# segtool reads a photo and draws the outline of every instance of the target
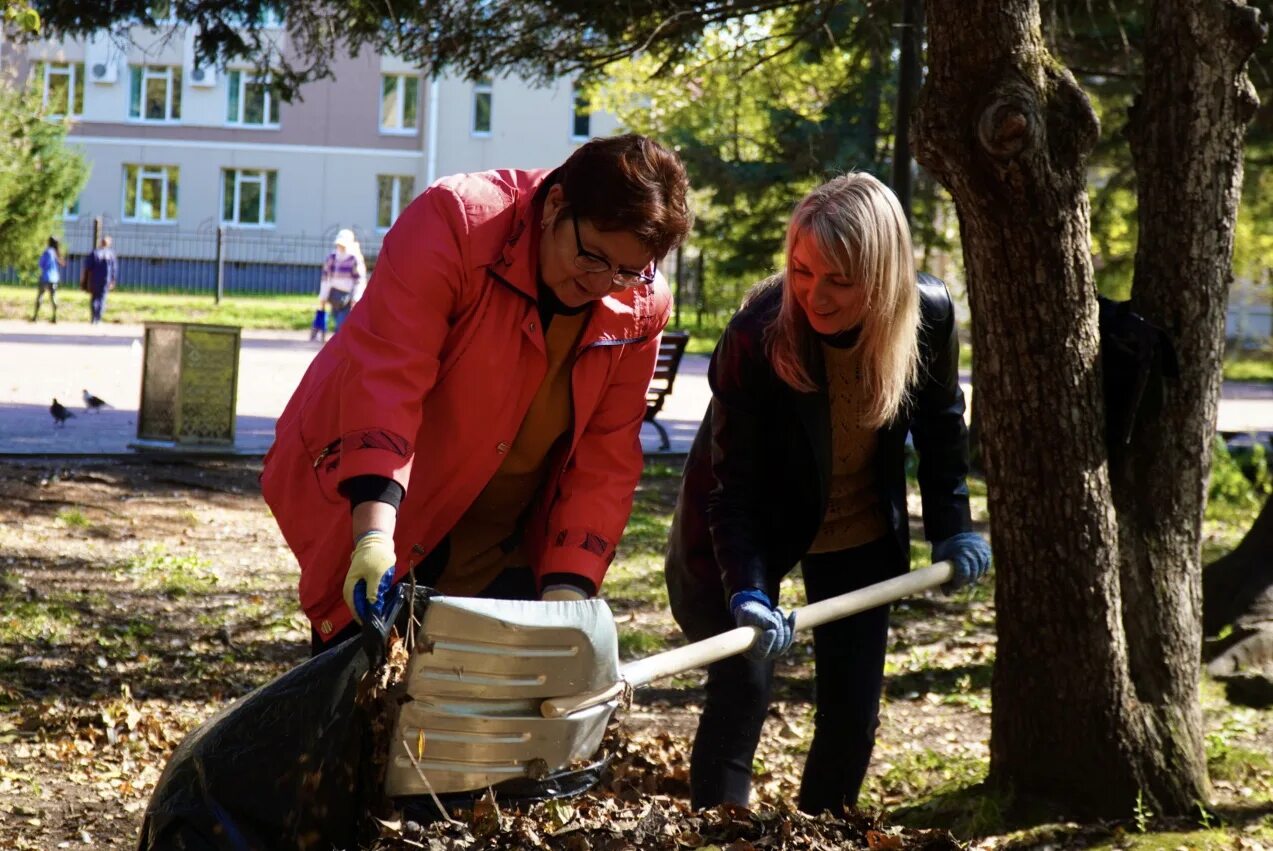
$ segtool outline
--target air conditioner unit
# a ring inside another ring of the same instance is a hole
[[[120,51],[113,41],[109,33],[102,32],[92,35],[86,43],[85,64],[90,81],[100,84],[113,84],[119,79]]]
[[[196,64],[196,51],[195,42],[198,31],[195,26],[186,27],[183,51],[183,71],[191,86],[203,88],[210,88],[215,86],[217,82],[217,75],[215,67]]]

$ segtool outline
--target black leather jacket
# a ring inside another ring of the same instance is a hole
[[[782,303],[779,285],[758,292],[730,322],[713,355],[709,373],[714,398],[688,455],[665,565],[674,611],[709,604],[709,594],[719,601],[749,587],[766,589],[774,600],[778,583],[811,547],[825,512],[831,471],[830,407],[827,392],[798,393],[783,382],[772,369],[764,348],[764,330]],[[958,380],[958,338],[952,302],[943,281],[921,273],[918,280],[920,294],[919,379],[904,410],[878,432],[877,473],[891,530],[899,545],[898,574],[909,569],[909,548],[904,451],[908,430],[920,457],[918,473],[926,538],[932,542],[971,529],[967,487],[968,449],[964,398]]]

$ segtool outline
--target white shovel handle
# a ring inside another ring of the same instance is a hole
[[[597,692],[543,700],[540,713],[547,718],[556,718],[608,701],[622,693],[625,684],[634,687],[718,661],[746,651],[761,632],[756,626],[734,628],[706,639],[624,664],[620,670],[620,682]],[[953,573],[951,563],[943,561],[930,566],[911,571],[900,576],[806,606],[795,611],[794,631],[799,632],[921,592],[948,582]]]

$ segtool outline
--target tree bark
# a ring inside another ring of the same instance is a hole
[[[1273,499],[1267,499],[1255,522],[1235,549],[1208,565],[1203,572],[1203,629],[1206,636],[1217,636],[1224,627],[1263,623],[1273,626]]]
[[[1204,635],[1216,636],[1227,627],[1230,633],[1224,638],[1209,642],[1204,654],[1209,674],[1225,684],[1228,698],[1232,701],[1262,707],[1273,705],[1273,500],[1266,500],[1264,508],[1237,548],[1206,567],[1202,574]]]
[[[1134,463],[1126,465],[1143,492],[1152,481],[1154,497],[1133,524],[1117,515],[1105,447],[1085,167],[1099,127],[1086,96],[1043,44],[1036,0],[928,0],[929,71],[917,114],[917,157],[951,192],[960,220],[974,330],[974,367],[996,560],[997,656],[992,688],[991,781],[1025,796],[1051,799],[1080,814],[1126,817],[1141,803],[1164,815],[1190,811],[1208,795],[1197,702],[1199,600],[1197,570],[1207,440],[1214,421],[1215,393],[1192,399],[1211,363],[1191,373],[1168,402],[1176,434],[1159,425]],[[1190,308],[1192,281],[1172,278],[1184,295],[1155,288],[1146,304],[1164,303],[1149,318],[1169,317],[1188,339],[1181,356],[1207,355],[1220,339],[1207,282]],[[1230,236],[1183,244],[1189,257],[1228,269],[1233,219],[1218,199],[1208,197],[1209,226]],[[1214,28],[1193,30],[1189,66],[1165,76],[1193,79],[1195,99],[1214,95],[1189,75],[1210,71],[1233,86],[1241,64],[1205,69],[1201,48],[1220,49]],[[1165,3],[1161,18],[1236,2]],[[1234,125],[1238,112],[1207,109],[1197,118]],[[1169,163],[1156,161],[1154,174],[1180,179]],[[1119,491],[1130,491],[1120,472]]]
[[[910,138],[911,114],[914,108],[915,97],[922,80],[923,64],[920,54],[923,11],[923,0],[903,0],[902,20],[899,36],[898,85],[894,119],[894,139],[892,187],[909,221],[913,218],[913,195],[912,154]]]
[[[1132,295],[1133,308],[1171,335],[1181,367],[1181,379],[1166,386],[1162,415],[1140,424],[1128,462],[1115,469],[1114,492],[1120,525],[1123,614],[1133,689],[1160,762],[1144,780],[1164,812],[1185,812],[1209,797],[1201,712],[1197,696],[1202,628],[1201,539],[1221,379],[1226,306],[1230,284],[1234,229],[1241,188],[1244,132],[1259,103],[1244,69],[1263,36],[1256,12],[1240,0],[1156,0],[1148,9],[1143,56],[1143,90],[1132,109],[1129,140],[1137,173],[1139,234]]]

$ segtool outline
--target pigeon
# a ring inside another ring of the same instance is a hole
[[[54,425],[64,425],[65,421],[75,415],[72,413],[54,398],[49,410],[54,420]]]
[[[97,411],[105,407],[113,407],[100,398],[92,394],[87,389],[83,389],[83,400],[88,410]]]

